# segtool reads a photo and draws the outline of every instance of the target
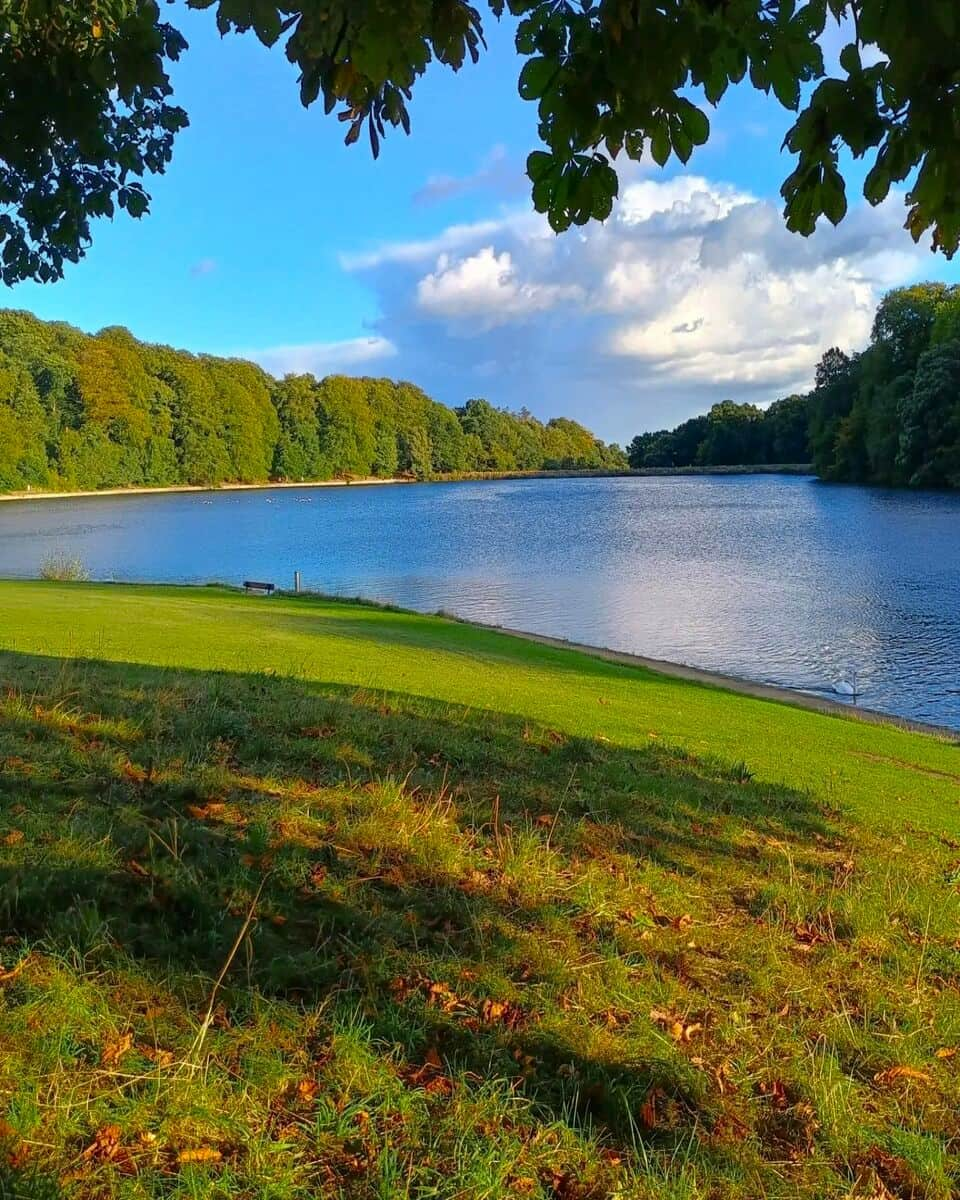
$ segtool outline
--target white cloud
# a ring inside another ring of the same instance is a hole
[[[508,250],[497,255],[491,245],[470,256],[455,260],[445,253],[439,257],[435,271],[421,278],[417,286],[417,303],[422,312],[450,322],[463,333],[486,331],[499,325],[516,321],[564,301],[577,299],[582,294],[579,286],[529,282],[521,280]]]
[[[402,372],[452,404],[479,390],[498,403],[529,407],[543,416],[563,412],[583,419],[604,436],[625,437],[642,428],[673,423],[725,397],[764,402],[808,385],[821,353],[832,344],[855,349],[866,342],[874,308],[884,290],[934,269],[928,253],[915,247],[902,229],[902,197],[893,196],[877,209],[857,205],[837,230],[826,225],[807,240],[787,232],[778,206],[724,182],[691,174],[664,180],[635,176],[625,184],[611,219],[554,237],[543,218],[525,210],[469,225],[453,225],[424,240],[389,244],[343,260],[346,268],[364,277],[375,291],[381,312],[376,330],[398,348]]]
[[[444,253],[454,252],[462,247],[475,245],[478,241],[499,234],[511,224],[533,224],[536,218],[519,215],[515,218],[500,218],[450,226],[434,237],[428,239],[390,243],[365,252],[340,254],[340,264],[346,271],[369,271],[388,264],[417,263]]]
[[[309,373],[320,377],[327,374],[353,371],[367,363],[394,356],[397,348],[387,339],[379,335],[332,342],[320,342],[279,346],[243,352],[243,357],[252,359],[277,378],[289,373]]]

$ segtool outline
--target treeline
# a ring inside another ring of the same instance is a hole
[[[666,467],[800,464],[809,463],[807,400],[800,395],[773,402],[765,411],[754,405],[727,401],[714,405],[708,414],[689,419],[674,429],[642,434],[635,437],[628,448],[630,467]]]
[[[339,477],[410,476],[422,479],[479,471],[622,468],[627,464],[621,448],[604,444],[577,422],[561,418],[542,423],[525,411],[515,415],[476,398],[457,411],[435,402],[413,384],[385,379],[297,376],[276,380],[254,364],[140,343],[124,328],[109,328],[92,337],[62,323],[45,323],[23,312],[0,311],[0,490],[50,489],[85,490],[131,486],[321,480]]]
[[[836,348],[828,350],[817,367],[813,391],[779,401],[762,410],[753,405],[725,402],[673,429],[638,435],[627,448],[631,467],[810,463],[823,479],[913,487],[960,487],[960,286],[926,283],[891,291],[878,307],[868,348],[851,356]]]

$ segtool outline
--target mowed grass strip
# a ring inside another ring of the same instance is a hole
[[[21,1197],[529,1197],[564,1200],[610,1197],[952,1197],[960,1187],[960,842],[957,838],[958,747],[945,741],[813,714],[517,641],[451,622],[310,599],[253,600],[218,591],[1,584],[0,597],[0,973],[0,1194]]]

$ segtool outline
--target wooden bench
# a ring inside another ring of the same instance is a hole
[[[269,582],[246,580],[243,585],[245,592],[270,595],[276,590],[275,585]]]

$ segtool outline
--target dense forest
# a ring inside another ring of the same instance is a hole
[[[919,487],[960,487],[960,287],[926,282],[890,292],[878,307],[868,348],[851,356],[838,349],[828,350],[817,367],[814,389],[808,394],[779,400],[763,411],[754,405],[725,402],[671,430],[638,435],[627,450],[632,467],[810,463],[823,479]]]
[[[290,376],[278,381],[250,362],[199,355],[139,342],[124,328],[109,328],[92,337],[64,324],[43,322],[23,312],[0,311],[0,492],[28,489],[95,489],[129,486],[301,480],[400,475],[424,479],[465,472],[621,468],[627,464],[619,447],[605,445],[578,423],[561,417],[542,423],[525,411],[515,415],[476,398],[456,411],[436,402],[412,384],[372,378]]]

